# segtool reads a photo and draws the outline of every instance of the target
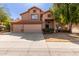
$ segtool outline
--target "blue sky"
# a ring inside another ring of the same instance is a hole
[[[11,18],[16,19],[16,18],[20,18],[20,13],[27,11],[27,10],[33,6],[36,6],[42,9],[42,10],[46,10],[45,11],[49,9],[52,5],[51,3],[34,3],[36,4],[32,3],[5,3],[7,4],[2,4],[2,6],[4,6],[10,14]]]

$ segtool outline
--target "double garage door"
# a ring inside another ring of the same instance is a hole
[[[21,24],[14,24],[13,27],[13,32],[42,32],[41,24],[23,24],[25,25]]]

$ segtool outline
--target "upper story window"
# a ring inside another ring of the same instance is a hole
[[[48,17],[51,17],[51,14],[48,14]]]
[[[37,20],[38,19],[38,15],[37,14],[33,14],[31,15],[32,19],[33,20]]]

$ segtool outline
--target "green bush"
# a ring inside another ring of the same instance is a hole
[[[46,33],[53,33],[54,31],[54,29],[43,29],[43,32]]]

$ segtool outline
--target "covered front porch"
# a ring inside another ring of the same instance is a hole
[[[43,28],[43,32],[46,33],[53,33],[54,32],[54,28],[55,24],[53,19],[45,19],[44,25]]]

